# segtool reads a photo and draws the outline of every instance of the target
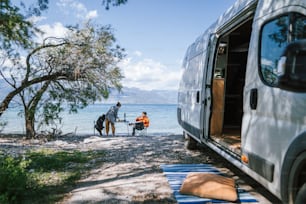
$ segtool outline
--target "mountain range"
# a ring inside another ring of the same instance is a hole
[[[123,88],[120,92],[116,91],[112,91],[109,96],[109,98],[104,102],[111,103],[115,103],[119,101],[126,104],[176,104],[177,102],[177,91],[175,90],[143,90],[136,88]]]
[[[102,101],[104,103],[115,103],[119,101],[126,104],[176,104],[177,102],[177,91],[175,90],[144,90],[137,88],[131,88],[125,87],[119,92],[116,90],[112,90],[108,98]],[[0,79],[0,102],[5,97],[7,93],[12,90],[11,87],[9,87],[5,81]]]

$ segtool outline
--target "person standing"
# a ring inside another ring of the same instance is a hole
[[[111,124],[112,131],[112,135],[115,136],[115,124],[116,120],[118,117],[117,118],[119,108],[121,107],[121,103],[119,101],[116,105],[111,107],[106,114],[105,118],[106,132],[106,136],[108,136],[109,131],[109,127]]]

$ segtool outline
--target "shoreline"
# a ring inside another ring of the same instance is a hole
[[[154,135],[157,134],[159,135],[171,133],[176,134],[181,134],[182,130],[177,121],[177,109],[175,105],[163,105],[165,104],[158,105],[154,104],[142,105],[141,104],[133,105],[128,104],[121,107],[118,113],[118,117],[127,121],[133,122],[138,115],[143,111],[147,111],[151,123],[147,133]],[[56,128],[57,130],[61,130],[62,134],[85,135],[83,134],[89,135],[98,134],[94,127],[95,122],[101,114],[105,113],[109,109],[109,105],[90,105],[85,108],[80,110],[75,114],[69,114],[66,110],[59,115],[62,119],[60,124],[57,120],[56,123],[50,126],[41,126],[40,129],[36,129],[36,133],[47,132],[47,131],[53,132],[52,128]],[[25,134],[25,126],[23,117],[18,116],[19,109],[15,108],[10,110],[5,111],[1,118],[8,123],[7,124],[0,134]],[[127,126],[126,123],[121,122],[116,124],[116,133],[120,135],[124,135],[132,132],[132,128]]]
[[[89,132],[82,132],[78,133],[70,132],[65,132],[59,135],[56,136],[58,137],[80,137],[93,136],[97,136],[101,137],[96,129],[95,131]],[[149,136],[162,136],[181,135],[183,131],[183,130],[179,132],[151,132],[149,129],[147,132],[148,137]],[[6,136],[11,137],[22,137],[26,136],[24,132],[21,132],[17,131],[19,132],[0,132],[0,137]],[[132,130],[132,128],[131,127],[129,131],[115,133],[117,134],[115,136],[123,137],[127,136],[131,136]],[[38,131],[37,135],[41,136],[43,135],[47,135],[44,133],[39,133]],[[105,131],[103,131],[103,133],[102,137],[106,137]],[[111,132],[108,134],[111,135]]]

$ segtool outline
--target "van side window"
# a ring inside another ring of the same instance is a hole
[[[288,24],[289,20],[288,16],[283,16],[268,23],[263,26],[261,37],[261,59],[260,57],[261,74],[263,79],[267,84],[272,86],[276,85],[277,81],[276,82],[277,76],[277,63],[281,55],[283,50],[287,44],[287,39],[289,31],[288,27],[289,23]]]
[[[300,14],[294,13],[287,14],[289,15],[279,17],[269,22],[264,25],[261,32],[260,57],[260,73],[261,77],[266,84],[274,87],[277,83],[277,63],[284,49],[287,45],[290,42],[301,39],[306,39],[306,17]]]

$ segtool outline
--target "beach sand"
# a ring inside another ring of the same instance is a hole
[[[160,167],[161,164],[191,164],[208,163],[214,165],[218,170],[235,179],[239,186],[248,191],[261,203],[276,203],[275,198],[268,193],[259,185],[251,180],[213,152],[207,148],[203,147],[195,151],[189,151],[184,148],[184,139],[182,135],[160,136],[142,136],[128,137],[124,136],[116,137],[104,137],[89,135],[85,136],[68,136],[59,138],[54,141],[30,140],[18,139],[21,137],[0,137],[0,146],[2,151],[6,151],[10,154],[19,154],[29,149],[45,147],[59,149],[76,149],[81,151],[92,150],[105,150],[106,154],[101,165],[91,170],[87,177],[78,181],[74,189],[66,195],[60,204],[101,203],[176,203],[174,196],[165,176],[164,176]]]

